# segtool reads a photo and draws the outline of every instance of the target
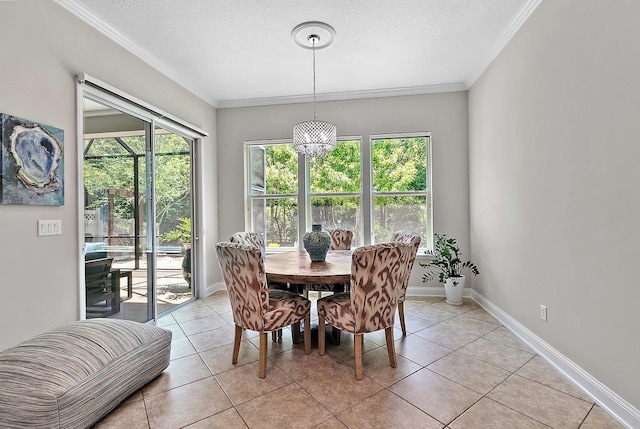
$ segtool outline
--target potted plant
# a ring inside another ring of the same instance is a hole
[[[180,217],[178,223],[174,229],[167,232],[161,236],[161,240],[168,242],[177,242],[183,245],[184,251],[184,255],[182,263],[182,273],[185,280],[191,287],[191,219],[188,217]]]
[[[465,277],[462,273],[466,268],[474,275],[478,275],[479,271],[475,264],[470,261],[463,262],[460,258],[462,254],[457,243],[455,238],[449,237],[445,234],[441,234],[435,233],[435,249],[433,252],[434,259],[429,263],[420,263],[420,266],[427,268],[432,268],[432,270],[423,275],[423,283],[432,280],[437,274],[439,282],[444,283],[446,298],[446,302],[453,305],[462,305],[463,301],[462,298],[464,290]]]

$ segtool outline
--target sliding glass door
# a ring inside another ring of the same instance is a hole
[[[195,258],[191,258],[192,234],[192,173],[194,140],[179,134],[168,127],[159,127],[153,118],[147,119],[129,113],[98,97],[84,98],[84,116],[83,174],[85,199],[84,226],[86,317],[109,317],[146,322],[194,297],[194,286],[191,274]]]

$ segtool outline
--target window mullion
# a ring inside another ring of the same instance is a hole
[[[361,144],[361,187],[362,199],[361,197],[362,229],[363,245],[370,245],[373,241],[372,232],[373,216],[372,212],[373,202],[372,176],[371,147],[371,137],[363,134]]]

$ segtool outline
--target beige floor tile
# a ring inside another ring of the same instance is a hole
[[[228,344],[233,344],[235,335],[235,329],[232,325],[227,327],[220,328],[203,332],[189,336],[189,338],[196,351],[201,352]]]
[[[178,323],[174,322],[174,323],[161,326],[164,329],[170,330],[172,333],[172,340],[180,339],[181,338],[185,338],[185,334],[180,327]]]
[[[333,417],[329,419],[314,427],[314,429],[347,429],[347,426],[346,426],[339,420],[335,417]]]
[[[140,429],[149,428],[149,426],[144,401],[136,401],[129,403],[124,403],[117,407],[110,413],[93,426],[92,429]]]
[[[283,387],[237,406],[238,411],[250,428],[298,429],[311,428],[329,419],[332,415],[320,403],[296,384],[292,383]]]
[[[220,373],[215,376],[221,386],[234,405],[237,405],[279,388],[294,381],[289,376],[270,361],[267,364],[266,378],[262,379],[258,377],[258,363],[257,361],[226,372]]]
[[[209,377],[150,397],[144,398],[151,429],[158,428],[179,428],[232,408],[232,404],[213,377]]]
[[[174,339],[171,343],[171,351],[170,356],[171,360],[177,359],[191,355],[196,354],[195,349],[187,337],[182,337],[184,338]]]
[[[431,306],[438,309],[457,314],[462,314],[480,307],[478,305],[478,304],[471,300],[465,297],[463,305],[453,305],[449,304],[444,300],[433,303]]]
[[[170,313],[161,317],[155,321],[150,321],[149,323],[155,326],[162,327],[164,327],[170,325],[177,324],[177,322]]]
[[[459,352],[454,352],[428,366],[429,369],[479,393],[483,395],[487,393],[509,376],[511,372],[505,370],[481,361],[475,359]]]
[[[132,394],[121,403],[123,404],[127,404],[143,400],[142,389],[140,389]]]
[[[420,330],[438,323],[438,321],[430,320],[421,317],[417,315],[413,315],[415,316],[410,318],[405,310],[405,321],[406,329],[408,334],[416,332]],[[395,327],[401,327],[400,322],[399,316],[396,314]]]
[[[592,404],[538,383],[517,375],[512,375],[486,396],[506,406],[522,413],[538,421],[555,428],[578,428],[581,423],[591,408]]]
[[[199,421],[186,427],[188,429],[211,429],[215,428],[234,429],[244,429],[248,428],[242,418],[236,410],[232,408],[221,412],[217,414]]]
[[[416,310],[414,313],[408,313],[408,314],[417,316],[435,324],[456,316],[456,314],[448,311],[442,310],[431,305],[425,305]]]
[[[460,348],[459,351],[474,358],[512,372],[515,371],[534,357],[534,354],[509,346],[481,338]]]
[[[395,369],[390,366],[388,353],[386,348],[378,348],[369,352],[363,353],[363,374],[385,387],[390,385],[421,369],[422,366],[408,359],[396,354],[397,365]],[[344,362],[355,369],[355,360]]]
[[[430,341],[455,350],[478,339],[479,336],[455,326],[447,325],[443,325],[443,322],[419,331],[414,334]]]
[[[567,393],[585,401],[592,402],[591,398],[579,387],[568,378],[561,373],[558,369],[541,356],[536,356],[515,372],[519,375],[561,391]]]
[[[453,350],[421,337],[416,334],[412,334],[401,338],[395,341],[395,346],[396,354],[424,366],[428,365],[452,352]]]
[[[580,427],[580,429],[624,429],[623,425],[611,416],[603,409],[595,404]]]
[[[458,329],[470,333],[479,337],[484,335],[498,328],[497,325],[469,317],[464,314],[443,321],[440,325]]]
[[[223,327],[228,327],[228,323],[223,318],[216,314],[210,316],[202,318],[180,322],[179,323],[182,330],[187,336],[206,331]]]
[[[290,329],[283,329],[282,341],[273,343],[271,333],[268,334],[267,351],[268,356],[273,356],[290,350],[294,348],[294,347],[291,331]],[[260,340],[259,336],[250,337],[248,340],[258,349],[260,345]],[[295,346],[303,348],[304,344],[295,345]]]
[[[391,391],[444,424],[449,423],[483,396],[434,372],[425,368],[409,376],[388,388]]]
[[[490,428],[497,429],[501,428],[506,429],[548,429],[548,427],[522,414],[485,397],[480,400],[448,426],[452,429],[483,429]]]
[[[241,340],[238,358],[238,362],[235,364],[232,363],[233,351],[233,344],[229,344],[202,352],[200,356],[211,372],[211,373],[215,375],[259,360],[259,351],[249,340]]]
[[[495,318],[482,308],[477,308],[464,314],[465,316],[480,320],[501,326],[502,324]]]
[[[513,347],[525,351],[535,354],[535,350],[533,349],[516,335],[505,327],[500,327],[495,330],[485,335],[484,338],[490,340]]]
[[[230,313],[232,312],[232,308],[229,300],[228,297],[226,299],[218,300],[211,302],[207,303],[210,308],[217,313]]]
[[[172,360],[167,368],[163,373],[143,388],[143,394],[145,397],[158,394],[177,387],[213,376],[198,354]]]
[[[171,315],[178,323],[201,318],[209,317],[215,315],[215,311],[207,305],[197,305],[196,306],[194,302],[192,305],[186,306],[172,312]]]
[[[407,428],[440,429],[444,426],[432,417],[387,390],[383,390],[348,409],[338,415],[337,418],[350,428],[367,429],[390,428]]]
[[[336,414],[348,408],[380,391],[383,387],[366,376],[360,381],[355,380],[355,373],[353,368],[343,364],[337,364],[298,381],[298,384],[329,410],[331,413]]]
[[[380,330],[373,332],[364,334],[364,339],[374,343],[380,346],[386,346],[386,337],[385,330]],[[393,331],[394,339],[402,338],[402,331],[399,325],[395,325]],[[353,335],[342,332],[341,336],[347,335],[351,335],[353,338]]]
[[[274,363],[291,378],[295,380],[306,377],[334,365],[338,362],[328,355],[320,356],[316,350],[312,349],[310,354],[306,355],[303,348],[297,348],[275,355],[271,359]]]

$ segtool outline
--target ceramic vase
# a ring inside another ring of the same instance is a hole
[[[330,234],[322,230],[321,224],[312,224],[312,231],[306,233],[303,237],[303,244],[310,257],[312,262],[325,261],[327,253],[330,247],[331,241]]]

